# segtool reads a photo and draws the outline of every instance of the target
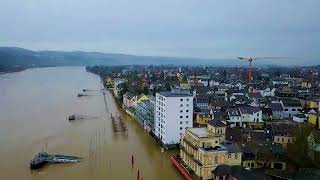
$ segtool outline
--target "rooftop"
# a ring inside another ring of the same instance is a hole
[[[283,106],[286,107],[301,107],[301,105],[300,101],[296,100],[289,100],[285,99],[287,100],[282,100]]]
[[[237,108],[228,108],[227,110],[231,116],[240,116],[240,114]]]
[[[214,127],[224,127],[227,125],[222,122],[223,121],[217,120],[212,120],[207,123]]]
[[[159,94],[166,97],[191,97],[194,95],[186,93],[181,93],[167,92],[160,92],[157,94]]]
[[[247,113],[245,114],[250,114],[255,113],[261,111],[261,109],[256,107],[249,106],[247,107],[239,107],[239,109],[242,114]]]
[[[283,109],[281,103],[272,103],[269,105],[271,110],[274,111],[282,111]]]
[[[200,128],[188,128],[186,129],[195,135],[200,138],[206,138],[213,134],[212,132],[208,131],[207,127],[204,127]]]
[[[206,151],[228,151],[228,148],[223,145],[219,145],[212,147],[200,148]]]
[[[225,144],[221,144],[213,147],[200,148],[206,151],[228,151],[230,153],[237,153],[242,151],[231,143],[223,143]]]
[[[265,179],[267,180],[272,178],[265,175],[264,173],[258,172],[251,170],[247,170],[241,166],[234,166],[222,165],[218,165],[216,169],[212,171],[213,174],[217,176],[228,176],[228,175],[240,180],[256,180]]]

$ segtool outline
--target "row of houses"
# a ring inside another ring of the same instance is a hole
[[[123,99],[122,106],[125,111],[130,115],[136,119],[137,121],[142,127],[150,132],[154,132],[155,130],[154,114],[155,106],[154,102],[155,102],[154,98],[153,97],[141,94],[142,95],[138,95],[128,92],[124,94],[123,95]]]
[[[173,144],[179,144],[180,148],[179,156],[175,157],[188,172],[197,176],[203,179],[212,179],[221,177],[221,169],[232,169],[238,167],[247,174],[251,174],[242,168],[248,168],[253,169],[262,168],[270,170],[286,171],[288,167],[287,147],[296,140],[295,139],[292,129],[298,125],[294,123],[310,123],[319,126],[319,111],[314,109],[306,113],[305,109],[302,104],[301,99],[287,96],[286,92],[278,93],[273,89],[267,89],[264,91],[257,91],[254,87],[248,91],[240,89],[233,89],[230,94],[230,87],[218,88],[220,87],[206,87],[201,90],[197,89],[191,90],[190,86],[183,88],[173,87],[171,92],[158,92],[154,96],[136,95],[129,93],[123,94],[123,106],[137,121],[142,127],[153,133],[159,140],[161,144],[165,146]],[[309,103],[318,108],[320,107],[315,104]],[[259,177],[264,177],[264,174],[260,174]]]

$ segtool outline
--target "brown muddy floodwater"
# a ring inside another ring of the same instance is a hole
[[[87,72],[84,67],[61,67],[57,68],[48,68],[30,69],[20,72],[0,75],[0,180],[43,180],[71,179],[80,180],[93,179],[118,180],[136,180],[138,169],[143,180],[164,179],[172,180],[183,178],[170,163],[169,158],[174,152],[161,152],[160,148],[146,132],[134,121],[127,117],[124,118],[124,122],[128,129],[127,134],[113,131],[112,123],[110,117],[111,112],[115,115],[118,111],[110,94],[106,94],[106,105],[102,94],[96,91],[89,91],[90,96],[78,98],[77,94],[83,89],[98,90],[103,87],[98,76]],[[48,165],[38,170],[29,170],[29,162],[34,155],[42,149],[52,154],[64,154],[80,156],[84,158],[80,163],[72,164],[56,164]],[[99,116],[95,119],[87,119],[70,122],[66,119],[71,114],[78,114],[90,116]],[[134,168],[131,167],[131,158],[132,154],[135,159]]]

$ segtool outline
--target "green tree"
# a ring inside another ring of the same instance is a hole
[[[295,137],[295,141],[291,144],[288,145],[288,156],[289,160],[299,167],[302,168],[319,168],[320,166],[319,158],[317,158],[313,160],[309,158],[309,150],[310,150],[308,146],[308,137],[314,129],[310,126],[300,126],[300,127],[296,129],[294,133]],[[318,135],[315,139],[319,139]]]

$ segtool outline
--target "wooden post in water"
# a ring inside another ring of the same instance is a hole
[[[111,159],[109,162],[109,168],[110,172],[109,170],[110,174],[112,180],[112,176],[111,163]]]
[[[99,141],[98,146],[101,146],[100,139],[100,130],[99,132],[99,139],[98,137]]]
[[[92,138],[90,136],[90,140],[89,151],[89,157],[91,160],[92,150]]]
[[[131,160],[132,164],[132,169],[134,166],[134,156],[132,154]]]
[[[138,169],[137,180],[140,180],[140,173]]]

